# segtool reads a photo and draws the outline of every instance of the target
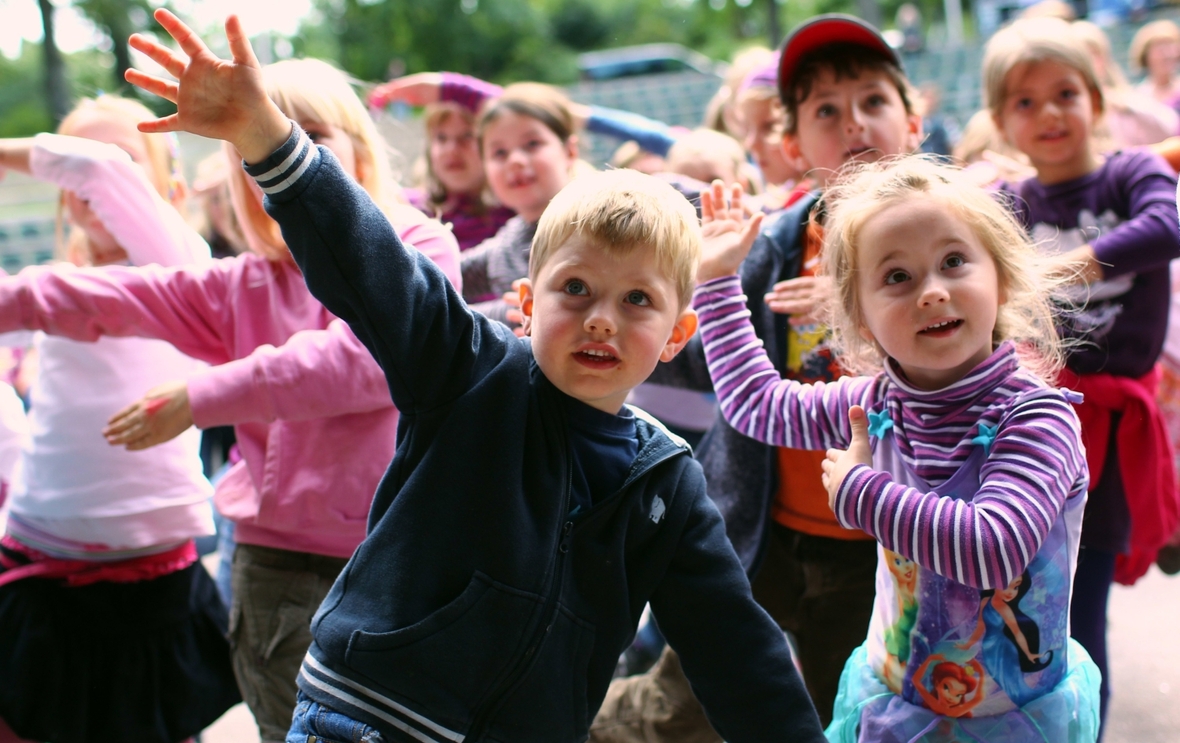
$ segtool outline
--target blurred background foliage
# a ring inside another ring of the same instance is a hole
[[[314,8],[291,39],[266,35],[253,39],[263,59],[311,55],[332,61],[360,80],[376,82],[405,73],[433,70],[452,70],[503,83],[527,79],[566,85],[578,79],[577,54],[586,51],[655,42],[674,42],[718,60],[728,60],[738,49],[758,44],[767,45],[796,23],[816,13],[838,11],[855,13],[888,26],[902,0],[690,0],[314,0]],[[0,58],[0,136],[20,136],[50,129],[78,97],[104,91],[129,93],[121,74],[131,62],[125,39],[135,31],[154,32],[151,9],[167,4],[156,0],[58,0],[56,7],[71,5],[95,25],[101,41],[92,49],[62,56],[52,45],[24,43],[18,59]],[[919,0],[926,23],[941,21],[942,0]],[[40,5],[43,19],[56,5],[50,0],[6,0]],[[161,112],[169,105],[157,99],[144,101]],[[204,29],[212,40],[222,41],[220,29]]]

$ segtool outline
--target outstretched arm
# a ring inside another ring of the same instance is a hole
[[[876,389],[872,377],[844,378],[829,384],[804,385],[781,377],[768,357],[749,320],[750,313],[737,272],[755,237],[761,214],[747,221],[741,208],[741,187],[735,187],[727,199],[719,183],[702,196],[702,259],[693,304],[701,319],[700,332],[710,373],[722,412],[731,426],[747,436],[772,445],[815,450],[847,445],[852,435],[847,414],[853,404],[869,406]]]
[[[157,9],[153,16],[180,46],[183,54],[177,53],[157,42],[139,34],[130,37],[130,45],[150,58],[176,78],[175,82],[133,69],[127,71],[125,77],[132,84],[176,104],[177,113],[138,125],[143,132],[185,131],[209,138],[225,140],[235,147],[247,163],[260,162],[282,145],[291,131],[291,123],[266,94],[260,65],[235,15],[229,16],[224,27],[232,56],[232,60],[223,60],[214,55],[200,38],[175,15],[164,9]]]
[[[507,328],[472,316],[447,278],[420,252],[406,248],[368,194],[342,170],[330,151],[314,146],[303,132],[284,117],[264,93],[260,68],[235,16],[225,23],[233,60],[219,60],[191,30],[170,13],[159,9],[155,16],[180,45],[187,58],[143,37],[134,37],[133,45],[163,66],[178,82],[129,71],[128,81],[177,103],[177,113],[139,126],[146,131],[186,130],[204,136],[225,139],[237,148],[266,195],[267,212],[276,219],[313,295],[338,317],[344,319],[377,360],[386,375],[394,402],[404,414],[443,404],[468,390],[473,374],[482,374],[503,359],[508,343],[518,342]]]

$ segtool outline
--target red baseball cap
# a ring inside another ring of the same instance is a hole
[[[783,42],[778,69],[778,87],[781,95],[784,90],[784,82],[792,78],[801,59],[816,49],[830,44],[839,43],[858,45],[874,51],[901,69],[902,65],[897,53],[887,42],[876,28],[856,17],[844,14],[833,13],[816,16],[797,26]]]

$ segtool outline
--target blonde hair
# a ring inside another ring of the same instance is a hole
[[[1133,73],[1139,74],[1147,69],[1147,55],[1152,44],[1162,41],[1170,41],[1180,43],[1180,28],[1172,20],[1162,19],[1145,24],[1135,33],[1129,48],[1129,64]]]
[[[143,170],[161,197],[179,209],[183,200],[183,180],[180,174],[179,153],[174,134],[139,133],[136,124],[157,119],[157,115],[138,101],[117,96],[104,94],[94,98],[84,98],[62,119],[57,130],[59,134],[70,135],[85,117],[97,115],[115,121],[138,133],[142,139],[150,165]],[[67,239],[64,228],[63,204],[59,203],[55,232],[56,250],[59,258],[80,265],[90,262],[89,241],[83,229],[72,229]]]
[[[699,128],[678,138],[669,150],[667,157],[666,171],[682,174],[701,181],[708,182],[722,175],[703,172],[701,165],[708,166],[715,156],[731,165],[735,177],[749,190],[750,183],[746,179],[749,174],[746,168],[746,153],[742,146],[731,136],[708,128]]]
[[[695,210],[683,196],[664,181],[629,169],[591,173],[573,180],[554,197],[540,219],[531,249],[529,276],[535,278],[555,251],[575,237],[580,237],[596,244],[609,254],[626,254],[638,248],[654,250],[660,267],[674,282],[682,311],[691,299],[700,252],[700,226]]]
[[[971,229],[995,262],[999,288],[1005,300],[999,307],[992,338],[994,347],[1007,340],[1015,341],[1024,366],[1051,384],[1063,365],[1063,345],[1056,332],[1052,299],[1067,279],[1050,275],[1025,232],[1005,206],[956,168],[941,163],[929,156],[917,155],[848,168],[823,197],[827,208],[822,273],[832,278],[835,291],[827,318],[842,365],[856,373],[870,373],[879,370],[885,354],[878,344],[866,340],[860,335],[863,319],[857,288],[859,235],[865,224],[883,210],[911,199],[936,200]]]
[[[985,105],[996,117],[1000,116],[1007,94],[1007,79],[1012,70],[1019,66],[1049,61],[1056,62],[1080,72],[1100,111],[1104,108],[1103,88],[1098,79],[1089,53],[1071,24],[1057,18],[1042,17],[1018,20],[997,32],[987,43],[982,64]]]
[[[296,121],[312,121],[333,126],[348,135],[356,155],[358,182],[388,216],[405,203],[390,164],[390,150],[354,89],[353,82],[347,75],[326,62],[316,59],[285,60],[268,65],[263,70],[264,83],[268,95],[285,115]],[[246,232],[254,231],[262,240],[250,240],[251,248],[270,260],[290,260],[289,253],[276,225],[250,194],[252,182],[240,167],[233,167],[230,179],[230,187],[235,209]]]

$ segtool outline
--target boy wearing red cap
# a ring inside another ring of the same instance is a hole
[[[697,449],[711,495],[725,517],[728,535],[752,579],[755,597],[779,624],[795,637],[804,680],[825,726],[830,721],[840,675],[847,657],[865,640],[875,592],[876,545],[868,534],[844,529],[836,522],[820,479],[823,453],[777,448],[747,438],[719,419]],[[779,63],[778,88],[786,112],[784,150],[788,160],[822,189],[839,168],[853,160],[867,162],[917,151],[921,136],[921,118],[913,111],[912,93],[898,57],[875,28],[851,16],[833,14],[816,17],[798,26],[783,43]],[[740,270],[755,330],[780,374],[804,382],[831,381],[842,374],[827,344],[827,331],[811,315],[827,293],[827,282],[813,276],[824,234],[818,189],[769,218]],[[650,673],[615,681],[590,732],[595,743],[649,740],[719,742],[691,694],[674,653],[667,651]],[[712,390],[699,339],[695,339],[671,364],[661,364],[649,381],[691,389]]]

